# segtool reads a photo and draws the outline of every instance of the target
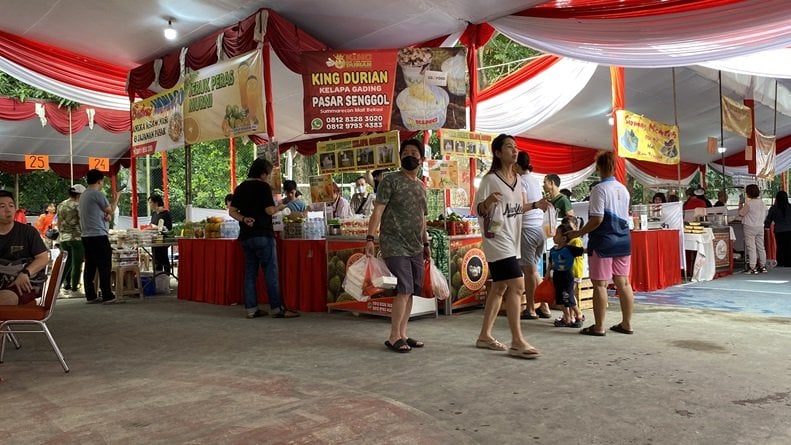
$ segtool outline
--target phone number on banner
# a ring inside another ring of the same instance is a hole
[[[379,115],[368,115],[364,116],[351,116],[327,117],[325,120],[325,128],[328,130],[347,130],[378,129],[380,130],[385,128],[383,116]]]

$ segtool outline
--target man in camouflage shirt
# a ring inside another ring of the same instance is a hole
[[[81,194],[85,191],[85,187],[80,184],[75,184],[69,190],[69,198],[60,203],[57,208],[58,225],[60,234],[59,237],[60,248],[69,253],[64,266],[63,280],[63,289],[67,291],[76,291],[79,289],[82,266],[84,254],[83,245],[81,239],[81,234],[79,214],[79,201]]]

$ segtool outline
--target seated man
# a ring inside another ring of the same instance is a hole
[[[13,194],[5,190],[0,190],[0,305],[24,305],[32,302],[41,295],[46,279],[46,267],[49,261],[49,252],[36,229],[29,225],[16,222],[14,218],[16,209]]]

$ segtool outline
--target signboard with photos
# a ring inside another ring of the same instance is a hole
[[[358,137],[319,142],[317,146],[317,153],[319,157],[319,174],[394,168],[398,167],[399,131],[392,131],[387,133],[381,133]]]
[[[459,157],[486,158],[491,159],[492,155],[491,146],[492,136],[488,134],[478,133],[460,130],[444,129],[440,129],[440,140],[441,154],[444,156]]]
[[[679,130],[678,126],[661,123],[625,110],[616,110],[618,141],[617,154],[622,157],[664,164],[676,164],[680,163],[679,138]]]
[[[441,128],[466,128],[466,100],[468,88],[466,48],[412,48],[377,50],[348,50],[309,52],[302,53],[303,85],[304,133],[333,133],[400,130],[435,130]]]
[[[441,190],[453,188],[457,188],[459,185],[459,165],[458,160],[428,160],[428,174],[429,178],[428,185],[429,189],[436,190]]]
[[[176,148],[184,145],[184,138],[182,108],[184,100],[184,90],[182,84],[145,99],[135,102],[131,105],[132,127],[132,157],[143,156]]]

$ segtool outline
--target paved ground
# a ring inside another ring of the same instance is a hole
[[[65,375],[41,337],[24,336],[22,350],[8,350],[2,366],[0,437],[1,444],[70,443],[147,443],[496,444],[784,444],[791,443],[790,319],[658,304],[639,304],[632,337],[612,332],[601,338],[580,336],[574,329],[552,327],[548,320],[522,322],[528,338],[544,352],[542,359],[527,361],[473,348],[483,313],[477,310],[439,319],[423,318],[410,323],[412,334],[426,340],[426,348],[398,355],[383,348],[388,325],[384,319],[338,314],[306,314],[297,320],[245,319],[241,307],[222,307],[161,297],[114,306],[86,305],[76,300],[60,300],[51,327],[73,371]],[[750,298],[740,290],[745,276],[696,285],[718,287],[724,299]],[[784,281],[790,272],[774,271],[762,279]],[[619,321],[615,301],[608,312],[608,325]],[[507,341],[505,320],[499,319],[496,334]]]

